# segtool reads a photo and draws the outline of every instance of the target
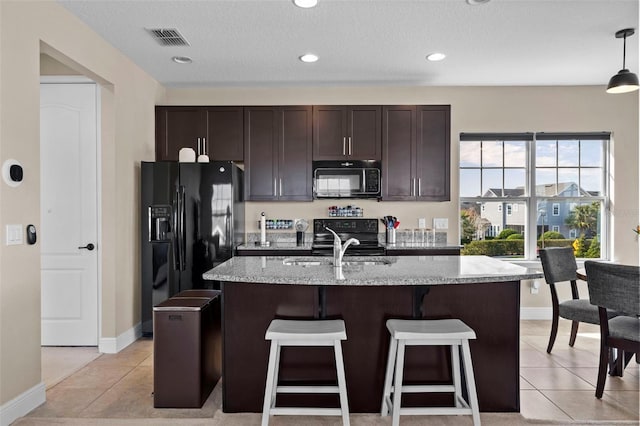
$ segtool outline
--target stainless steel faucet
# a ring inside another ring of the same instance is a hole
[[[349,245],[359,245],[360,241],[355,238],[351,238],[346,241],[342,246],[341,244],[341,240],[337,233],[328,227],[324,228],[334,235],[333,253],[334,261],[334,267],[342,268],[342,259],[345,252]]]

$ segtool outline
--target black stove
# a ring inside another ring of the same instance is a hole
[[[378,219],[356,218],[328,218],[326,219],[313,219],[313,233],[312,254],[317,255],[332,255],[334,238],[332,233],[324,229],[327,227],[331,229],[339,235],[343,243],[350,238],[355,238],[360,241],[360,245],[350,245],[347,249],[345,255],[357,255],[361,256],[374,255],[380,256],[385,254],[385,248],[378,241]]]

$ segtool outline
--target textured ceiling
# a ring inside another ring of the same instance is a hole
[[[57,0],[65,7],[164,85],[174,87],[217,86],[386,85],[604,85],[622,66],[623,41],[613,36],[619,28],[638,28],[639,0],[494,0],[484,5],[471,6],[464,0],[323,0],[313,9],[299,9],[289,0],[179,0],[173,1]],[[161,46],[146,32],[150,28],[177,28],[191,46]],[[638,33],[627,39],[627,68],[638,74]],[[308,51],[317,54],[321,60],[312,64],[301,63],[297,58]],[[425,60],[426,55],[436,51],[448,54],[444,61],[433,63]],[[182,65],[171,62],[171,56],[190,56],[193,64]]]

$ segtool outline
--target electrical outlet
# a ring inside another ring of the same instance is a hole
[[[424,218],[419,218],[418,221],[418,227],[421,229],[425,229],[426,227],[426,219]]]
[[[448,229],[448,218],[434,218],[433,221],[433,228],[436,229]]]

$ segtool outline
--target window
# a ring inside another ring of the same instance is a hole
[[[577,257],[606,258],[607,251],[606,238],[608,219],[605,207],[608,203],[607,164],[610,133],[538,133],[460,134],[460,164],[461,242],[464,246],[462,254],[486,254],[535,260],[539,248],[553,246],[573,246]],[[501,213],[504,204],[506,215]]]

